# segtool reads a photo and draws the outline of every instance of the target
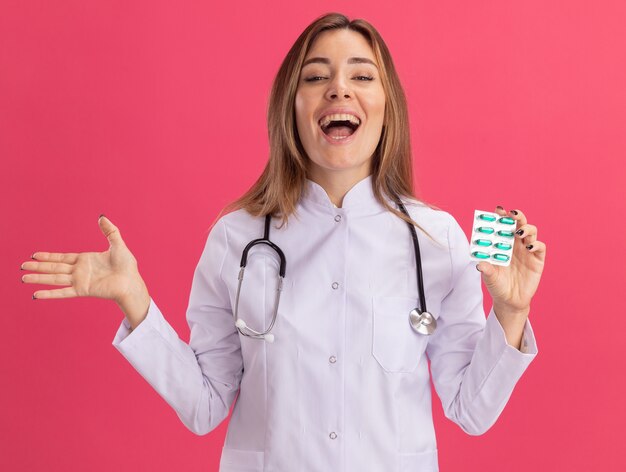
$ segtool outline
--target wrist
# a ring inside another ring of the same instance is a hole
[[[493,310],[497,315],[506,317],[510,319],[524,319],[528,317],[530,310],[530,305],[520,306],[516,306],[494,300],[493,303]]]
[[[493,307],[493,311],[501,326],[504,332],[507,343],[515,348],[519,350],[521,346],[524,328],[529,315],[530,307],[515,307],[505,304],[499,304],[494,302]]]
[[[146,286],[142,279],[139,276],[139,279],[129,284],[128,289],[121,297],[116,300],[116,303],[122,311],[128,320],[131,326],[131,330],[136,328],[145,318],[147,315],[151,299]]]

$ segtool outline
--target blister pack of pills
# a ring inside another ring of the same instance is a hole
[[[508,266],[510,263],[515,240],[516,220],[506,216],[502,216],[492,212],[475,210],[472,230],[470,242],[470,255],[471,259],[479,261],[485,261],[495,265]]]

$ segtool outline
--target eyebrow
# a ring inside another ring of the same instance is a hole
[[[373,65],[376,67],[378,66],[370,59],[365,57],[350,57],[347,61],[348,64],[360,64],[365,63]],[[314,63],[329,64],[332,62],[328,58],[322,57],[312,57],[304,62],[302,66],[303,67],[309,64]]]

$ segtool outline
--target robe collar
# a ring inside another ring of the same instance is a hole
[[[305,186],[302,198],[307,201],[323,206],[332,211],[340,210],[349,211],[353,209],[366,210],[381,210],[382,206],[375,197],[372,185],[373,180],[371,175],[368,176],[356,183],[344,196],[341,208],[337,208],[332,202],[323,187],[310,179],[306,179]]]

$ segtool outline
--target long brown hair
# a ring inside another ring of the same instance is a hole
[[[375,197],[385,208],[406,221],[415,225],[427,234],[418,224],[390,205],[384,197],[396,200],[396,196],[414,198],[410,135],[406,98],[387,46],[378,32],[370,23],[361,19],[350,20],[340,13],[329,13],[318,18],[303,31],[285,57],[274,80],[270,95],[267,116],[270,150],[268,163],[259,178],[245,194],[225,207],[226,212],[242,208],[255,216],[273,215],[282,217],[282,224],[286,224],[289,217],[294,214],[307,177],[307,156],[298,135],[295,116],[295,99],[302,66],[306,56],[317,36],[325,30],[346,29],[360,33],[368,42],[380,67],[382,84],[386,98],[384,120],[380,140],[372,158],[372,184]]]

